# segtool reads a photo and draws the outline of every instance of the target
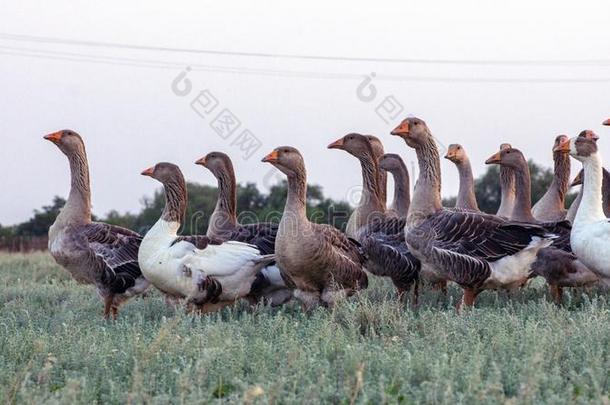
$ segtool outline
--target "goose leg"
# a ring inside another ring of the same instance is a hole
[[[399,301],[403,303],[406,301],[406,297],[407,289],[399,287],[397,287],[397,297]]]
[[[419,303],[419,281],[420,280],[416,279],[413,285],[412,303],[412,307],[415,308],[417,308]]]
[[[557,285],[551,285],[549,286],[550,290],[550,293],[555,303],[559,305],[562,304],[563,298],[563,288]]]
[[[433,288],[436,290],[440,290],[443,296],[447,297],[448,293],[447,285],[447,281],[446,280],[442,280],[435,283],[434,282]]]
[[[108,295],[104,297],[104,319],[109,319],[112,308],[113,299],[112,295]]]
[[[481,291],[473,288],[465,288],[464,287],[463,292],[464,290],[462,300],[458,303],[456,308],[458,313],[460,312],[462,305],[466,307],[472,308],[474,305],[476,298],[480,292]]]

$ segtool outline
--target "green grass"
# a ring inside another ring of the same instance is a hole
[[[102,320],[102,305],[91,287],[78,285],[45,254],[0,255],[0,402],[5,403],[194,403],[244,402],[249,403],[482,403],[610,403],[610,304],[604,292],[569,292],[565,305],[559,308],[549,302],[544,285],[538,282],[510,298],[490,292],[481,295],[477,308],[457,316],[452,307],[460,292],[452,287],[449,298],[438,300],[435,293],[424,294],[421,306],[415,311],[396,302],[389,285],[376,279],[367,292],[341,303],[332,311],[320,309],[307,316],[296,304],[277,309],[260,307],[253,310],[242,304],[209,316],[194,316],[166,307],[159,293],[131,301],[122,308],[118,322]]]

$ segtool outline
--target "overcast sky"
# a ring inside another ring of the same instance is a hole
[[[0,223],[7,225],[23,221],[55,195],[66,196],[70,185],[67,158],[41,136],[66,127],[80,132],[86,143],[91,169],[94,212],[103,215],[111,209],[138,211],[142,195],[151,195],[158,184],[138,174],[157,161],[171,161],[181,166],[188,180],[214,184],[212,175],[192,162],[209,151],[220,150],[233,156],[238,180],[266,186],[276,178],[263,182],[270,169],[259,159],[278,145],[294,145],[305,155],[310,183],[320,183],[329,196],[345,199],[360,182],[358,163],[344,152],[326,149],[327,144],[348,132],[374,133],[384,141],[387,151],[400,153],[410,166],[415,154],[388,131],[409,113],[424,119],[442,144],[461,142],[470,154],[476,177],[486,169],[482,163],[503,142],[510,142],[543,165],[551,166],[551,144],[558,133],[573,135],[588,127],[601,134],[602,152],[610,156],[610,129],[600,125],[610,114],[610,2],[511,1],[501,6],[495,2],[379,1],[358,7],[354,1],[310,1],[300,8],[287,1],[194,1],[171,5],[167,2],[17,1],[0,1],[0,33],[158,47],[258,53],[439,60],[489,60],[598,61],[590,64],[465,65],[315,60],[170,52],[15,41],[0,37],[0,169]],[[226,108],[242,123],[233,134],[217,134],[209,124]],[[246,160],[235,141],[246,128],[263,144]],[[390,96],[403,107],[398,118],[384,120],[375,108]],[[453,195],[457,190],[457,173],[450,164],[443,162],[443,195]],[[172,91],[172,81],[188,66],[193,67],[187,76],[192,86],[188,95],[181,96]],[[200,117],[190,105],[203,89],[217,101],[207,105],[211,112]],[[366,87],[357,97],[359,84],[374,71],[375,98]],[[49,57],[25,57],[32,52]],[[96,62],[82,62],[83,55]]]

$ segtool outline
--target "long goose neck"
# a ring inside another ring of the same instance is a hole
[[[575,225],[598,221],[606,219],[603,209],[602,196],[603,173],[601,156],[597,153],[593,154],[583,162],[584,173],[583,196],[577,213],[575,219]]]
[[[511,217],[514,209],[516,189],[515,188],[515,179],[514,172],[510,167],[501,166],[500,169],[501,198],[500,206],[497,212],[497,215],[509,218]]]
[[[394,191],[394,196],[392,206],[401,216],[408,213],[410,206],[410,180],[408,172],[405,166],[403,164],[400,168],[391,172],[393,176],[395,188]]]
[[[464,157],[464,159],[457,163],[457,167],[459,175],[459,187],[456,205],[457,208],[463,208],[477,210],[479,210],[475,195],[473,174],[470,161],[468,157]]]
[[[378,163],[372,153],[364,153],[358,157],[361,165],[363,184],[363,192],[359,206],[369,205],[372,209],[384,212],[385,209],[379,182],[380,182],[381,171],[379,169]]]
[[[574,221],[582,200],[583,194],[582,188],[580,189],[576,197],[570,206],[566,215],[566,219],[573,223]]]
[[[216,217],[223,217],[221,218],[228,223],[226,225],[236,226],[237,222],[236,207],[237,203],[236,188],[236,180],[233,168],[231,167],[226,167],[217,174],[218,188],[218,197],[213,216]]]
[[[603,208],[606,217],[610,217],[610,173],[604,169],[603,169],[602,192]]]
[[[380,193],[380,197],[381,203],[385,205],[387,201],[387,174],[385,171],[377,169],[378,175],[378,184]]]
[[[418,160],[419,173],[409,210],[408,223],[409,227],[414,226],[421,220],[427,216],[437,212],[442,209],[440,190],[441,192],[440,159],[438,149],[432,136],[429,136],[427,141],[423,145],[419,145],[416,149],[416,153]]]
[[[180,178],[164,183],[164,187],[166,198],[166,204],[161,216],[161,217],[165,222],[184,224],[185,214],[186,216],[187,198],[187,192],[184,178]]]
[[[306,214],[306,196],[307,192],[306,173],[304,169],[300,170],[302,171],[294,172],[288,175],[288,181],[287,198],[284,213],[285,218],[288,215],[298,220],[307,219]]]
[[[515,205],[511,219],[520,222],[536,222],[536,221],[532,214],[531,207],[531,180],[528,163],[524,161],[520,167],[514,169],[516,192],[516,198]]]
[[[571,166],[570,163],[570,158],[568,154],[555,152],[554,157],[554,175],[553,180],[549,188],[550,195],[553,197],[552,202],[557,208],[562,209],[565,207],[565,196],[569,188],[569,179]]]
[[[58,216],[57,220],[66,224],[82,224],[91,222],[91,199],[90,184],[89,169],[87,160],[86,151],[82,149],[68,155],[71,175],[71,186],[69,196],[64,207]]]

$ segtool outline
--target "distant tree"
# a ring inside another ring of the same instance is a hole
[[[249,183],[237,186],[237,207],[238,219],[240,223],[270,222],[279,222],[284,208],[287,192],[287,183],[284,181],[271,187],[269,194],[265,195],[260,192],[254,183]],[[185,222],[180,233],[187,234],[204,234],[208,228],[209,218],[215,207],[217,196],[217,187],[192,183],[187,183],[188,195],[188,203]],[[122,214],[114,210],[108,212],[105,222],[126,227],[144,234],[158,220],[165,205],[165,195],[162,188],[158,188],[151,197],[143,197],[142,202],[143,209],[137,214],[126,213]],[[311,185],[308,187],[307,206],[307,214],[313,221],[321,223],[330,223],[340,228],[344,227],[352,210],[348,203],[342,202],[336,202],[329,198],[325,198],[321,186]]]
[[[324,197],[322,187],[318,185],[308,185],[307,198],[306,202],[307,206],[307,217],[314,222],[331,224],[339,229],[344,230],[348,219],[353,209],[348,203],[343,201],[337,202],[331,199]],[[264,209],[261,212],[262,217],[270,221],[279,221],[283,212],[287,196],[287,182],[284,180],[279,183],[271,187]]]
[[[46,235],[50,226],[52,225],[61,209],[65,204],[66,200],[56,195],[53,199],[52,204],[47,206],[43,206],[40,210],[34,210],[34,214],[32,218],[27,221],[16,226],[15,235],[20,236],[39,236]]]
[[[2,226],[0,223],[0,240],[4,240],[13,237],[15,233],[15,228],[17,227],[11,226]]]
[[[452,208],[450,207],[455,207],[456,201],[457,201],[457,197],[455,196],[450,196],[452,197],[447,197],[442,199],[442,206],[445,207]]]
[[[105,216],[107,217],[103,220],[109,224],[121,226],[130,229],[135,229],[138,217],[139,216],[129,213],[120,214],[117,210],[112,210]]]

